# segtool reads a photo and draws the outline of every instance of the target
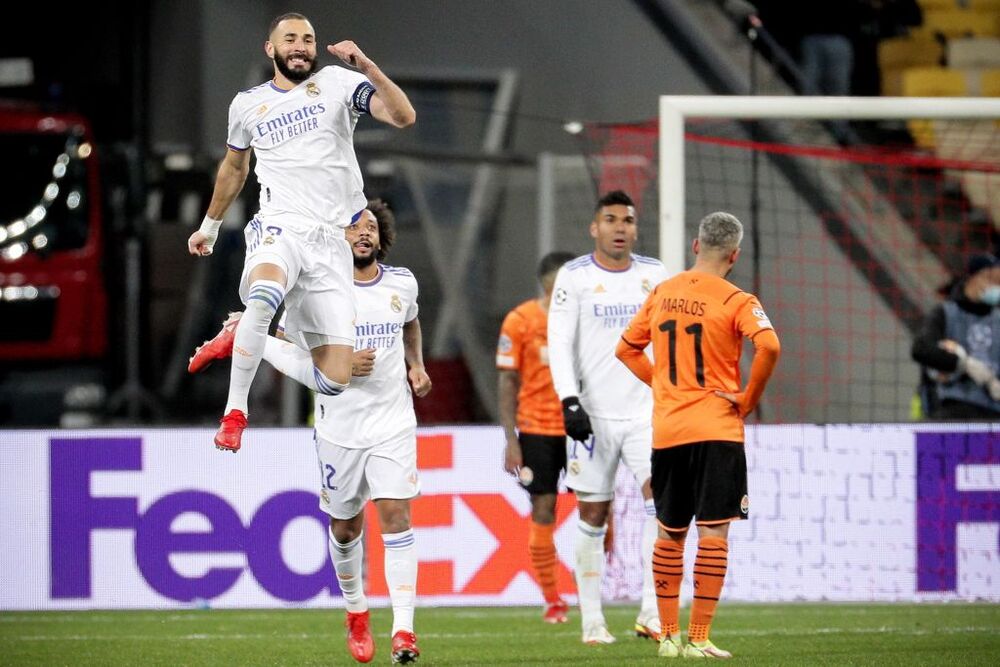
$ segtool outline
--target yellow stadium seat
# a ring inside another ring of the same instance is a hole
[[[937,40],[927,37],[918,38],[904,37],[898,37],[881,40],[878,44],[878,63],[881,70],[904,67],[926,65],[940,65],[944,49]]]
[[[1000,67],[1000,38],[992,37],[971,37],[969,38],[958,38],[949,40],[947,44],[947,63],[950,68],[983,68]]]
[[[1000,68],[993,68],[983,72],[980,82],[980,94],[984,97],[1000,97]]]
[[[967,95],[967,84],[965,74],[961,71],[938,67],[913,67],[906,69],[903,73],[902,88],[902,95],[910,97],[960,97]]]
[[[971,10],[976,11],[988,12],[989,11],[1000,12],[1000,0],[965,0],[965,3]]]
[[[931,10],[935,10],[939,11],[944,10],[953,10],[958,8],[958,0],[917,0],[918,4],[924,12]]]
[[[919,67],[906,69],[902,76],[902,95],[909,97],[961,97],[967,95],[967,80],[965,72],[943,68],[938,68]],[[924,148],[933,148],[935,144],[933,123],[925,120],[910,120],[907,126],[917,145]]]
[[[963,10],[932,11],[925,11],[923,24],[915,33],[919,35],[932,35],[941,34],[949,38],[967,36],[1000,36],[1000,13],[990,10],[979,11]]]

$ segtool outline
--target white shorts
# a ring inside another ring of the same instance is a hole
[[[610,500],[614,493],[616,472],[620,460],[629,468],[640,486],[651,476],[652,427],[650,419],[612,420],[591,417],[590,420],[594,434],[586,444],[567,438],[567,464],[566,485],[574,491],[594,495],[593,501]]]
[[[391,441],[365,449],[348,448],[336,445],[314,435],[321,476],[320,508],[335,519],[349,520],[360,513],[368,499],[410,499],[419,495],[420,487],[416,461],[416,433],[412,430],[403,436]]]
[[[285,272],[287,280],[285,302],[286,312],[285,333],[292,340],[305,340],[310,348],[328,344],[354,345],[355,302],[353,288],[353,255],[342,228],[317,223],[299,224],[285,222],[271,224],[256,216],[245,228],[246,255],[239,291],[241,299],[245,304],[249,291],[249,275],[254,268],[265,263],[275,264]]]

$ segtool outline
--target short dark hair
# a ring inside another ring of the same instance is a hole
[[[619,205],[632,206],[636,206],[630,196],[621,189],[611,191],[603,195],[597,202],[595,209],[595,213],[605,206]]]
[[[557,270],[565,263],[575,258],[574,254],[564,251],[555,251],[547,254],[540,260],[537,271],[537,278],[540,280],[545,276]]]
[[[281,22],[287,20],[302,20],[312,23],[305,15],[295,12],[288,12],[290,13],[285,13],[278,16],[273,19],[270,24],[267,35],[268,39],[270,39],[270,37]]]
[[[395,222],[394,215],[386,202],[379,198],[375,198],[368,201],[366,208],[372,212],[378,225],[380,247],[376,254],[376,259],[380,261],[384,260],[388,256],[388,251],[395,239]]]

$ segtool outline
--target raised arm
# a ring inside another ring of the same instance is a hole
[[[370,113],[375,119],[399,128],[407,127],[415,123],[416,115],[414,108],[401,88],[392,81],[371,59],[367,57],[353,41],[347,40],[328,46],[328,51],[346,63],[360,70],[376,89],[370,103]]]
[[[188,246],[190,254],[204,256],[212,254],[219,228],[226,211],[241,191],[249,171],[251,149],[239,151],[229,148],[219,167],[211,201],[201,227],[189,237]]]

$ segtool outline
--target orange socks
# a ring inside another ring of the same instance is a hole
[[[664,632],[674,636],[680,635],[679,618],[679,597],[683,573],[684,543],[668,539],[658,538],[654,545],[652,560],[652,566],[658,610],[661,626]]]
[[[557,555],[553,537],[555,524],[545,525],[532,522],[529,537],[529,549],[532,566],[546,602],[551,603],[559,600],[556,581],[556,571]]]
[[[695,594],[692,606],[688,637],[690,642],[700,642],[708,639],[709,631],[722,589],[727,568],[728,556],[727,539],[716,537],[699,538],[697,555],[694,566],[694,578]]]

